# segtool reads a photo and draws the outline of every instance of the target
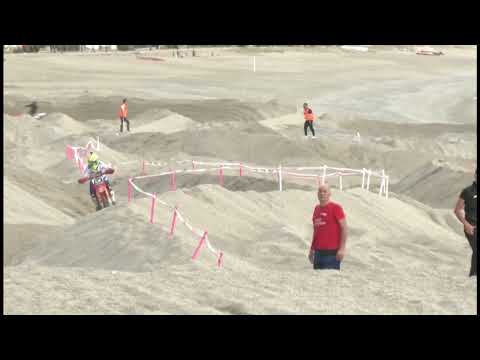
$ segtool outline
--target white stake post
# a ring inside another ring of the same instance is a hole
[[[367,179],[366,190],[369,191],[370,185],[370,181],[372,172],[371,170],[367,170],[368,174]]]
[[[364,167],[362,170],[362,189],[365,189],[365,176],[366,170]]]
[[[385,196],[387,200],[388,199],[389,193],[389,176],[386,176],[385,192]]]
[[[322,183],[322,185],[324,185],[326,180],[326,177],[327,167],[325,164],[323,167]]]
[[[279,191],[281,192],[283,191],[283,187],[282,180],[283,182],[282,175],[282,169],[281,165],[279,165],[278,170],[278,175],[279,187]]]
[[[385,183],[385,178],[382,178],[381,184],[380,186],[378,195],[381,196],[383,191],[384,191]]]
[[[381,185],[379,191],[379,196],[381,196],[385,189],[385,172],[386,171],[382,170],[382,178]]]
[[[341,192],[343,189],[343,182],[342,173],[340,173],[339,178],[339,185]]]

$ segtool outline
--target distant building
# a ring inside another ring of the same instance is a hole
[[[18,51],[22,49],[22,45],[4,45],[4,50],[5,52],[9,52]]]
[[[86,50],[89,51],[114,51],[118,50],[118,46],[116,45],[84,45]]]

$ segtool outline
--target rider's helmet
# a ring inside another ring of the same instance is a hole
[[[90,170],[97,171],[98,169],[99,164],[99,160],[98,155],[92,152],[88,158],[88,167]]]

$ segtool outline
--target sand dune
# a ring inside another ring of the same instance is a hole
[[[431,58],[417,56],[408,49],[371,46],[368,53],[347,52],[335,47],[314,48],[218,50],[220,57],[168,59],[155,67],[132,56],[59,56],[40,54],[27,57],[6,54],[4,89],[4,313],[13,314],[477,314],[477,281],[467,277],[471,251],[452,209],[461,189],[472,182],[476,158],[476,111],[471,100],[476,96],[473,82],[476,66],[476,48],[441,47],[446,56]],[[284,177],[283,192],[279,192],[276,175],[263,175],[226,169],[223,188],[216,172],[177,175],[177,191],[170,191],[169,177],[151,177],[134,181],[144,191],[157,193],[159,200],[178,207],[183,217],[198,231],[208,230],[210,245],[224,252],[223,267],[216,267],[217,258],[205,247],[196,261],[190,260],[200,238],[178,223],[173,240],[168,237],[173,210],[158,204],[155,225],[148,222],[151,199],[135,191],[133,202],[127,202],[127,180],[142,171],[142,160],[147,160],[146,172],[150,175],[172,168],[190,169],[191,163],[177,164],[177,159],[217,162],[240,162],[260,166],[338,166],[356,169],[385,170],[391,179],[389,200],[379,196],[379,181],[372,181],[370,192],[360,188],[361,177],[345,177],[343,192],[332,178],[333,199],[345,208],[350,230],[347,254],[341,272],[313,272],[307,258],[311,237],[311,217],[316,201],[316,181]],[[100,157],[117,169],[111,179],[118,198],[117,205],[95,213],[87,186],[76,183],[81,173],[65,156],[66,145],[81,146],[100,137]],[[305,101],[315,106],[317,139],[304,139],[302,113],[297,107]],[[125,96],[129,100],[132,132],[119,134],[118,105]],[[34,96],[48,116],[38,121],[21,113]],[[252,72],[251,54],[257,54],[257,72]]]
[[[74,222],[72,218],[45,203],[36,197],[36,196],[25,191],[4,177],[4,220],[6,223],[17,224],[34,223],[50,225],[56,225],[60,223],[72,224]]]
[[[182,212],[194,225],[208,227],[211,243],[225,251],[226,256],[223,271],[215,270],[215,258],[204,249],[198,261],[193,263],[189,259],[198,239],[180,225],[173,240],[166,238],[171,213],[159,207],[158,224],[152,225],[147,222],[149,199],[139,200],[127,207],[123,206],[108,209],[97,215],[90,215],[65,230],[64,237],[33,248],[23,255],[22,269],[39,269],[34,271],[49,271],[43,269],[57,269],[56,277],[76,288],[82,286],[78,278],[93,282],[92,275],[102,279],[108,289],[107,299],[127,285],[137,289],[136,311],[147,313],[158,311],[165,313],[287,313],[292,312],[309,313],[320,304],[308,304],[304,307],[279,299],[293,287],[300,299],[315,299],[333,281],[340,281],[344,290],[336,289],[342,293],[358,293],[355,284],[364,282],[375,300],[363,294],[356,300],[353,309],[340,302],[326,299],[320,306],[321,311],[337,313],[377,313],[379,308],[388,313],[402,313],[419,310],[423,313],[438,313],[446,303],[458,303],[455,311],[462,312],[474,304],[474,300],[461,298],[464,271],[458,264],[469,253],[466,244],[458,233],[431,220],[429,207],[409,205],[396,198],[386,200],[358,189],[345,192],[334,192],[334,197],[345,206],[351,228],[350,247],[351,256],[344,266],[345,276],[330,274],[315,279],[316,286],[308,286],[315,278],[304,274],[308,269],[305,258],[310,238],[310,225],[307,220],[316,201],[311,191],[291,190],[282,193],[232,192],[213,185],[202,185],[191,188],[163,194],[160,199],[179,205]],[[284,273],[282,287],[271,283],[262,291],[254,291],[254,285]],[[421,283],[426,295],[436,290],[437,296],[411,296],[401,290],[414,288],[414,283]],[[155,290],[158,283],[163,283],[168,290],[168,305],[163,301],[154,304],[150,301],[166,294]],[[191,276],[195,273],[199,274],[197,292],[192,292]],[[90,291],[90,297],[101,296],[103,290],[94,286]],[[250,284],[244,283],[242,293],[236,288],[242,281],[241,277],[247,277]],[[82,311],[95,313],[100,310],[91,304]],[[176,291],[167,286],[175,273]],[[246,299],[252,295],[257,299],[254,309]],[[457,285],[450,281],[445,284],[445,273],[456,279]],[[263,296],[267,294],[276,301],[272,304]],[[251,287],[253,295],[241,294]],[[301,278],[302,287],[293,285]],[[387,295],[404,292],[402,297]],[[7,282],[7,286],[15,287],[20,285]],[[370,277],[374,272],[386,275]],[[185,304],[185,292],[191,296]],[[67,311],[75,311],[67,304]],[[396,302],[402,306],[390,307]],[[27,306],[23,300],[20,307]]]
[[[452,184],[468,184],[472,182],[472,177],[464,169],[453,169],[448,166],[448,163],[429,163],[406,175],[407,176],[394,186],[397,191],[414,198],[422,202],[438,208],[453,208],[458,200],[461,191],[457,187],[453,187]],[[474,167],[472,163],[470,172],[474,172]]]
[[[175,115],[171,114],[160,120],[155,121],[149,124],[138,127],[140,128],[135,129],[135,133],[145,133],[160,132],[166,134],[168,134],[183,131],[188,128],[193,126],[194,122],[190,119],[180,115]]]

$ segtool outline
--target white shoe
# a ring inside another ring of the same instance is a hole
[[[312,139],[316,139],[316,136],[313,136]]]

